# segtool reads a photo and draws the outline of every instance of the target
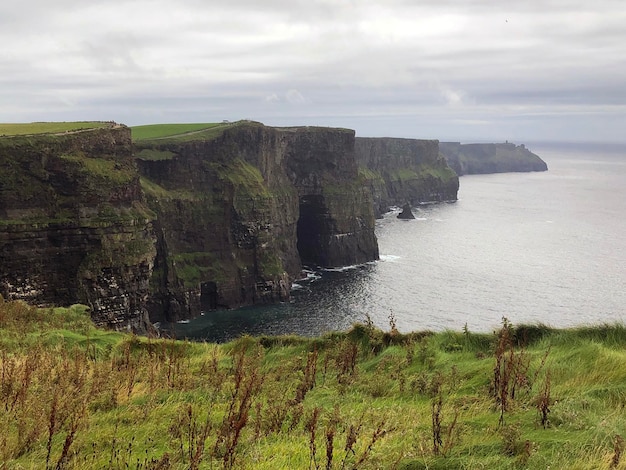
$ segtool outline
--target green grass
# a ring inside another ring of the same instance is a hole
[[[524,325],[487,334],[456,332],[400,334],[392,328],[386,333],[367,324],[317,338],[283,337],[244,337],[223,345],[144,338],[98,330],[91,325],[86,308],[37,309],[18,302],[0,302],[0,422],[4,423],[0,444],[0,458],[5,468],[227,468],[260,469],[356,468],[439,469],[462,468],[515,469],[519,468],[590,469],[625,468],[622,437],[626,435],[626,346],[623,324],[562,330]],[[517,364],[514,377],[522,379],[500,422],[500,408],[492,393],[497,347],[504,337],[506,363]],[[548,424],[543,428],[537,402],[545,392],[550,377]],[[433,444],[435,415],[440,423],[438,451]]]
[[[174,158],[175,154],[170,151],[164,151],[153,149],[145,148],[147,149],[143,149],[135,154],[136,157],[142,160],[157,161],[166,160],[170,160]]]
[[[236,158],[226,162],[212,162],[208,164],[213,171],[217,174],[219,179],[227,182],[235,188],[238,196],[245,198],[269,198],[272,196],[267,187],[259,168],[247,162],[240,158]]]
[[[205,196],[192,191],[178,190],[169,190],[163,187],[146,177],[140,177],[140,183],[143,190],[148,196],[159,199],[170,200],[201,201],[203,200],[201,196]],[[210,204],[210,201],[205,200],[204,204]]]
[[[111,159],[101,158],[91,158],[80,155],[64,155],[59,158],[75,164],[81,167],[82,171],[91,177],[97,178],[98,183],[105,181],[117,185],[122,185],[130,183],[136,176],[136,172],[132,165],[128,162],[119,162]]]
[[[227,277],[221,261],[215,257],[214,253],[204,252],[189,252],[185,253],[179,253],[172,256],[172,260],[175,266],[175,271],[179,278],[183,281],[185,286],[190,287],[197,287],[200,282],[208,280],[213,281],[225,281]]]
[[[110,127],[114,124],[107,122],[35,122],[33,123],[0,123],[0,136],[4,135],[9,136],[22,135],[41,134],[62,133],[88,129],[103,128]]]
[[[133,141],[138,142],[160,140],[193,140],[202,136],[204,137],[214,131],[222,130],[232,124],[228,123],[189,123],[187,124],[158,124],[137,126],[131,127],[131,132]]]
[[[423,165],[416,169],[404,168],[395,170],[389,174],[389,179],[392,181],[400,181],[402,182],[423,179],[432,178],[438,179],[444,182],[448,181],[453,178],[456,178],[456,173],[451,168],[444,166]]]
[[[379,181],[383,182],[384,180],[381,174],[366,167],[358,166],[358,172],[359,180],[363,182]]]

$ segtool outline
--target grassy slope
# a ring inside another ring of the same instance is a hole
[[[36,122],[34,123],[0,123],[0,136],[5,135],[25,135],[51,133],[60,133],[88,129],[110,127],[113,123],[101,122]]]
[[[554,331],[540,327],[502,328],[499,338],[505,338],[502,360],[519,364],[515,398],[508,398],[509,405],[500,424],[500,408],[489,392],[493,381],[497,336],[466,333],[412,334],[385,333],[362,325],[347,333],[338,333],[315,339],[294,338],[245,338],[223,345],[148,339],[96,330],[81,307],[44,312],[18,303],[0,303],[0,422],[7,424],[0,440],[0,468],[44,468],[46,464],[68,468],[192,468],[307,469],[314,462],[322,468],[516,468],[586,469],[609,468],[621,445],[618,436],[626,436],[626,328],[619,326]],[[546,379],[551,383],[547,429],[541,427],[538,397],[546,396]],[[439,456],[434,451],[433,426],[440,420]],[[516,340],[529,343],[525,349],[518,346]],[[614,468],[626,468],[619,461]]]
[[[140,145],[168,142],[183,142],[201,139],[209,139],[217,136],[225,129],[235,124],[230,123],[190,123],[188,124],[160,124],[137,126],[131,127],[132,138],[134,142]]]

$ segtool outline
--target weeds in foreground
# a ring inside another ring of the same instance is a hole
[[[615,435],[614,442],[613,455],[610,464],[610,468],[617,468],[619,464],[624,450],[625,444],[624,440],[621,435]]]
[[[537,407],[540,417],[540,424],[544,429],[548,427],[549,423],[549,417],[551,402],[551,382],[549,370],[546,374],[544,383],[540,391],[540,393],[537,399]]]
[[[537,377],[544,366],[549,349],[546,352],[537,370],[531,375],[531,358],[525,346],[516,344],[516,340],[513,327],[507,318],[503,316],[501,329],[496,332],[494,356],[495,362],[490,390],[499,411],[499,426],[505,425],[505,415],[510,409],[520,391],[530,392]],[[544,387],[539,398],[539,403],[542,425],[547,426],[547,417],[549,412],[550,390],[550,380],[548,375],[544,383]]]
[[[520,340],[520,334],[508,321],[490,338],[468,332],[433,335],[384,332],[367,325],[316,340],[258,339],[247,337],[226,345],[208,345],[116,335],[88,328],[75,312],[69,316],[82,333],[55,329],[64,325],[53,313],[0,303],[0,420],[6,427],[0,435],[0,460],[11,468],[127,468],[150,469],[189,468],[309,468],[313,469],[440,468],[459,466],[474,468],[546,467],[561,458],[565,469],[592,452],[598,468],[621,468],[623,464],[625,408],[620,406],[626,373],[617,367],[626,357],[622,344],[613,340],[603,347],[592,333],[593,347],[584,351],[585,361],[592,352],[611,374],[602,375],[602,367],[594,369],[593,387],[580,388],[584,375],[568,367],[577,360],[553,361],[548,335],[533,331],[542,343],[529,346]],[[554,444],[566,432],[569,440],[564,445]],[[25,315],[23,329],[16,316]],[[578,354],[570,348],[566,357]],[[492,340],[491,358],[487,344]]]

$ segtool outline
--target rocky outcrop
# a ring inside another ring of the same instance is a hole
[[[149,295],[149,282],[152,272],[156,240],[152,226],[154,215],[144,203],[132,151],[131,137],[129,128],[112,124],[106,128],[67,134],[5,137],[0,139],[0,292],[5,298],[21,299],[37,305],[67,305],[78,302],[90,305],[92,317],[97,324],[108,327],[145,332],[150,328],[145,303]]]
[[[402,210],[397,216],[398,219],[410,220],[415,219],[415,216],[413,215],[411,205],[407,203],[403,206]]]
[[[270,128],[257,123],[245,122],[229,126],[211,138],[198,137],[183,142],[171,139],[136,143],[139,168],[148,203],[158,216],[156,227],[159,243],[152,282],[153,292],[149,305],[152,320],[189,318],[198,314],[201,309],[229,307],[284,300],[288,297],[291,281],[300,274],[302,263],[331,267],[360,263],[378,258],[371,194],[359,181],[354,151],[354,130],[315,128]]]
[[[407,203],[413,206],[427,202],[456,201],[459,186],[458,177],[439,153],[438,141],[394,138],[357,138],[355,147],[361,178],[373,194],[376,215],[379,216],[389,210],[389,206],[402,206]]]
[[[516,145],[512,143],[464,144],[453,142],[442,142],[439,147],[441,152],[451,166],[459,176],[466,174],[484,174],[506,172],[520,172],[547,171],[547,165],[540,157],[530,151],[523,145]]]

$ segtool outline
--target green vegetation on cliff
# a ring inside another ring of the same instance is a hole
[[[177,274],[182,280],[186,287],[193,287],[198,285],[199,283],[208,279],[215,281],[227,281],[227,272],[213,252],[202,252],[192,253],[188,252],[186,253],[179,253],[171,256]]]
[[[132,161],[120,161],[120,159],[106,158],[91,158],[78,154],[71,155],[61,155],[60,158],[71,164],[67,168],[76,169],[78,174],[74,175],[79,183],[81,179],[90,185],[90,190],[96,190],[101,191],[112,185],[127,185],[137,178],[137,170]]]
[[[389,171],[387,176],[390,182],[408,182],[420,180],[425,180],[431,178],[442,182],[442,184],[446,184],[457,178],[457,176],[453,169],[444,164],[421,164],[413,167],[405,168],[399,168]]]
[[[626,328],[619,326],[554,330],[539,326],[513,326],[506,322],[493,334],[458,332],[399,334],[391,317],[391,330],[385,333],[367,324],[355,326],[351,331],[312,339],[293,337],[247,337],[222,345],[145,338],[97,330],[91,324],[84,308],[40,310],[18,302],[0,302],[0,421],[4,426],[0,442],[0,459],[6,468],[134,468],[349,469],[387,468],[408,469],[491,468],[611,469],[624,467],[624,438],[626,434]]]
[[[227,182],[236,190],[236,197],[240,197],[253,200],[259,198],[269,198],[271,195],[264,180],[259,168],[247,162],[240,158],[236,158],[229,161],[223,162],[212,162],[207,164],[222,182]]]

